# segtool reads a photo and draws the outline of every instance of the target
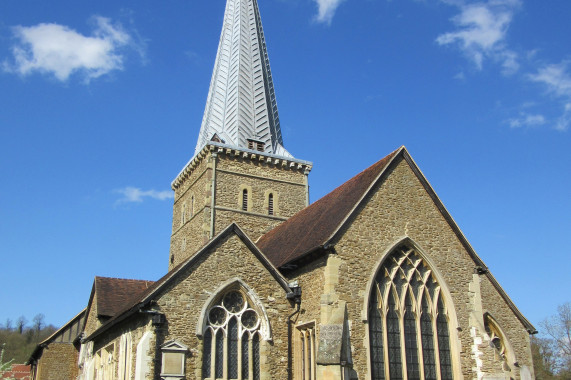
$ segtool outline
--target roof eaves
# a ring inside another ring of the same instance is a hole
[[[43,351],[43,348],[49,344],[59,333],[85,314],[87,310],[87,307],[80,312],[66,323],[65,325],[60,328],[47,338],[42,341],[43,342],[38,343],[36,347],[30,356],[30,357],[26,363],[27,365],[31,364],[32,360],[37,358],[37,354],[41,355],[41,351]]]

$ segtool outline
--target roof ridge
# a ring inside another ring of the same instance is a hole
[[[99,276],[95,276],[95,279],[106,279],[113,280],[128,281],[147,282],[155,282],[155,280],[145,280],[137,279],[125,278],[113,277]]]

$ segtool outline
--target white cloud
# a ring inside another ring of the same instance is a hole
[[[121,49],[133,43],[132,38],[120,25],[112,24],[108,18],[100,17],[94,17],[95,26],[92,36],[85,36],[66,26],[52,23],[44,23],[29,27],[17,26],[12,29],[18,42],[12,48],[13,62],[4,61],[3,66],[5,71],[19,74],[25,76],[35,72],[52,75],[60,81],[66,81],[75,73],[81,73],[86,82],[113,71],[122,69],[124,57]]]
[[[318,7],[318,13],[316,16],[316,20],[319,22],[330,24],[334,16],[336,11],[339,6],[344,0],[314,0]]]
[[[491,0],[487,2],[470,4],[460,3],[456,4],[460,9],[460,13],[451,19],[458,29],[455,31],[443,34],[437,37],[436,42],[441,45],[457,45],[480,70],[486,58],[501,62],[505,74],[512,74],[520,68],[517,62],[518,55],[514,52],[507,49],[505,45],[505,38],[515,10],[520,4],[520,0]]]
[[[555,129],[559,131],[567,131],[571,125],[571,103],[567,103],[564,108],[564,112],[563,113],[557,120],[555,125]]]
[[[568,130],[571,125],[571,73],[569,73],[569,62],[563,62],[558,64],[548,64],[538,69],[537,73],[528,75],[528,78],[532,81],[543,84],[546,88],[548,92],[561,99],[563,111],[561,115],[555,123],[555,130],[564,131]]]
[[[532,114],[522,113],[519,118],[516,118],[508,120],[508,124],[509,124],[511,128],[530,127],[534,127],[543,125],[547,123],[546,119],[543,115],[539,114]]]
[[[114,191],[117,193],[122,194],[123,197],[118,200],[117,203],[138,203],[143,202],[145,198],[149,198],[162,201],[174,198],[174,193],[169,190],[162,191],[150,190],[143,190],[139,188],[131,187],[127,187],[120,189]]]
[[[537,73],[529,75],[530,80],[544,84],[548,90],[556,95],[571,98],[571,75],[568,71],[568,62],[563,62],[559,64],[552,64],[546,65],[538,69]]]

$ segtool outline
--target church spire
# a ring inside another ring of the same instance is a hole
[[[261,150],[269,154],[292,157],[285,149],[284,150],[273,83],[261,20],[256,0],[227,0],[223,25],[205,110],[196,148],[196,154],[210,141],[216,141],[240,148]]]

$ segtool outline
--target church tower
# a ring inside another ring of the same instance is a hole
[[[287,219],[309,204],[308,174],[312,166],[310,162],[294,158],[284,147],[281,132],[274,88],[260,15],[256,0],[227,0],[221,36],[203,118],[194,155],[171,184],[175,194],[169,264],[169,270],[190,256],[231,223],[235,222],[255,241],[263,234]]]

